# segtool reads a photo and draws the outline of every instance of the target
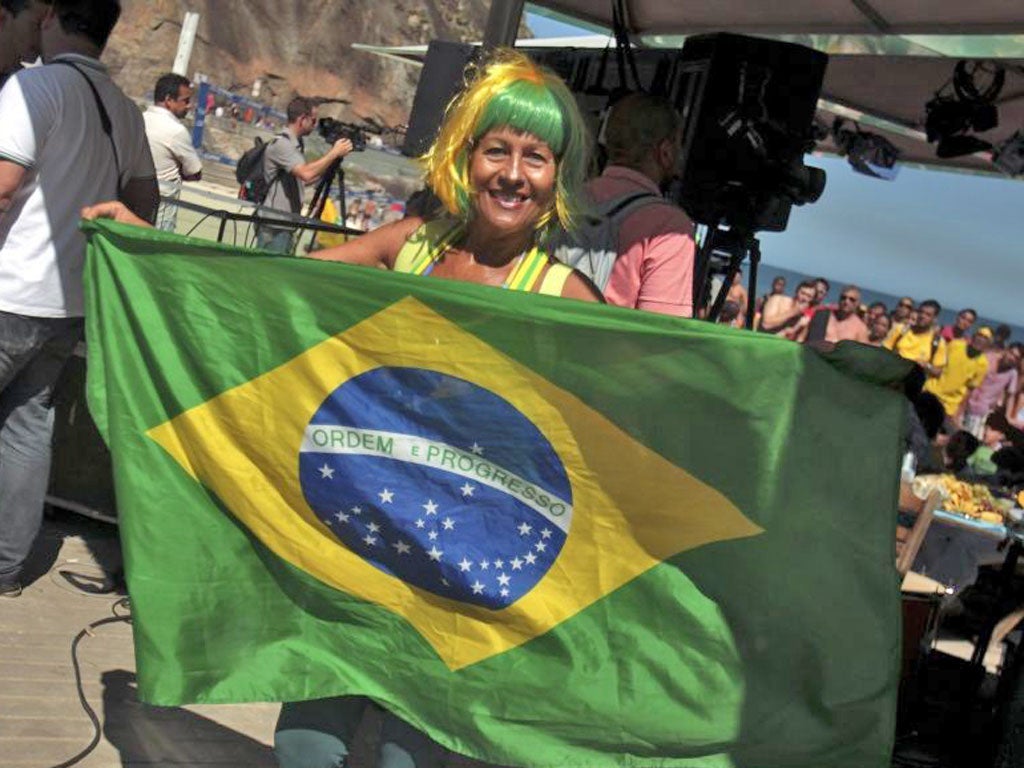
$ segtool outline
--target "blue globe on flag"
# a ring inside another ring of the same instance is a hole
[[[307,425],[299,457],[299,477],[306,502],[344,546],[379,569],[417,587],[448,598],[496,610],[512,605],[544,578],[566,541],[572,518],[572,490],[562,461],[540,430],[506,400],[471,382],[435,371],[404,367],[381,367],[344,381],[324,402]]]

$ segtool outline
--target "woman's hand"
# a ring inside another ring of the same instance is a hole
[[[134,214],[124,203],[117,201],[108,201],[84,208],[81,213],[83,219],[87,220],[104,219],[110,219],[122,223],[151,228],[153,226]]]

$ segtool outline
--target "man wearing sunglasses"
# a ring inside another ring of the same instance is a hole
[[[825,308],[818,309],[807,326],[801,341],[824,341],[833,343],[846,340],[869,344],[869,335],[867,327],[858,314],[861,297],[860,288],[848,284],[841,289],[839,305],[833,309]]]
[[[905,323],[910,319],[910,315],[914,309],[915,304],[913,299],[909,297],[901,297],[893,311],[892,316],[893,325]]]
[[[160,230],[175,231],[178,206],[176,201],[180,196],[183,181],[196,181],[201,178],[202,163],[192,143],[188,130],[182,122],[189,110],[193,93],[192,85],[186,77],[170,72],[158,78],[154,91],[154,102],[143,115],[147,138],[154,161],[161,198],[156,225]]]

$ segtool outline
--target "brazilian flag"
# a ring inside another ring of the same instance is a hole
[[[885,352],[853,347],[821,355],[780,339],[624,309],[356,267],[265,255],[109,223],[89,223],[87,334],[90,408],[111,449],[134,621],[140,696],[149,703],[292,701],[351,694],[366,695],[457,752],[493,762],[525,766],[687,766],[695,768],[869,768],[889,765],[899,658],[899,606],[892,537],[904,404],[895,387],[907,365]]]

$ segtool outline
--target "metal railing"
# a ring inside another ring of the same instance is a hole
[[[310,234],[307,250],[314,248],[318,234],[335,235],[347,238],[365,234],[362,230],[336,225],[320,220],[277,210],[261,209],[250,202],[239,200],[235,203],[240,210],[234,211],[213,207],[179,199],[162,197],[160,203],[197,215],[198,219],[182,224],[181,220],[175,230],[185,235],[203,237],[223,244],[228,236],[228,224],[242,225],[246,234],[242,243],[238,242],[238,227],[236,226],[230,244],[246,247],[255,247],[257,229],[262,226],[293,231],[293,249],[300,244],[306,232]],[[215,230],[204,229],[203,225],[209,221],[215,222]]]

